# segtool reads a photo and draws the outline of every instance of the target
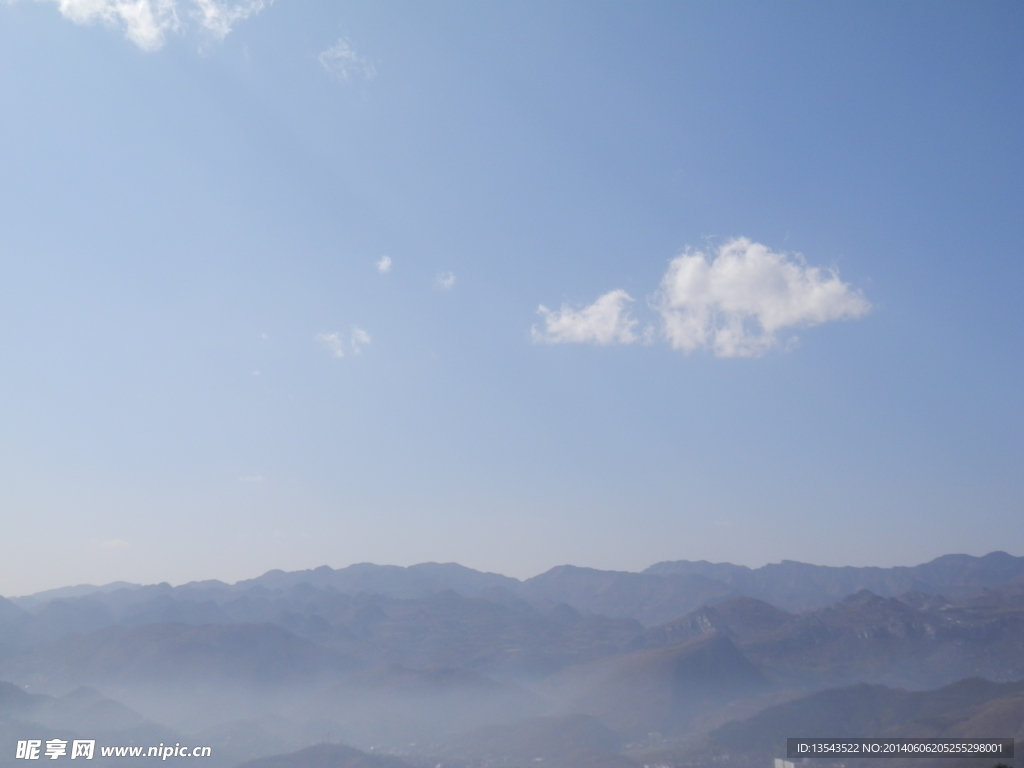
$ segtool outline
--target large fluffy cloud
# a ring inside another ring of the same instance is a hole
[[[649,305],[661,318],[661,336],[674,348],[687,352],[706,348],[719,357],[758,357],[779,343],[782,332],[835,320],[858,318],[872,308],[863,295],[841,280],[836,270],[810,266],[801,256],[771,251],[767,246],[742,238],[735,238],[707,253],[690,249],[672,261]],[[653,327],[638,335],[639,321],[631,315],[628,304],[634,300],[622,289],[608,292],[591,304],[578,310],[564,304],[558,312],[539,306],[544,326],[531,329],[534,341],[548,343],[628,344],[652,338]]]
[[[128,39],[144,50],[153,51],[162,47],[168,33],[178,32],[192,25],[217,39],[221,39],[228,34],[236,23],[258,13],[272,0],[242,0],[238,2],[225,2],[218,0],[40,0],[56,3],[62,16],[78,24],[103,23],[121,28]]]
[[[628,304],[634,300],[623,290],[619,289],[606,293],[590,305],[578,310],[563,304],[560,310],[552,311],[542,305],[538,309],[544,320],[544,327],[531,329],[534,341],[548,343],[594,343],[604,345],[616,343],[627,344],[640,340],[635,331],[638,321],[630,316]]]
[[[810,266],[801,257],[771,251],[768,247],[745,238],[736,238],[725,243],[711,256],[699,251],[689,251],[672,260],[653,303],[663,319],[664,336],[674,348],[687,351],[708,347],[719,357],[759,356],[777,344],[779,332],[787,329],[812,326],[829,321],[860,317],[869,311],[870,303],[848,284],[841,281],[837,272]]]

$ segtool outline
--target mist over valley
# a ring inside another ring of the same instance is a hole
[[[406,568],[368,564],[294,572],[275,571],[234,584],[209,581],[184,584],[77,586],[0,600],[0,727],[7,741],[38,732],[48,738],[95,738],[108,745],[179,743],[212,747],[211,766],[279,767],[536,765],[537,757],[552,766],[717,765],[726,757],[736,765],[765,766],[782,752],[787,734],[1024,736],[1024,559],[996,552],[984,557],[950,555],[910,568],[833,568],[786,562],[757,569],[701,562],[660,563],[638,574],[562,566],[524,581],[449,564],[426,563]],[[14,765],[9,749],[0,762]]]

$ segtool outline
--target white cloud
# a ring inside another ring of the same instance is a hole
[[[858,291],[840,279],[837,270],[810,266],[801,255],[773,252],[768,247],[745,238],[735,238],[714,249],[711,256],[692,249],[673,259],[649,305],[662,317],[661,335],[674,348],[688,352],[707,348],[719,357],[758,357],[779,344],[782,331],[817,325],[829,321],[859,318],[869,312],[872,304]],[[590,305],[577,310],[565,304],[557,312],[540,305],[538,312],[543,318],[543,328],[531,328],[533,341],[545,343],[627,344],[653,341],[654,328],[648,324],[642,333],[636,332],[640,322],[631,315],[629,304],[634,300],[622,289],[607,292]]]
[[[354,354],[359,354],[362,346],[371,344],[371,335],[366,331],[358,327],[353,327],[350,338],[350,343]]]
[[[604,294],[589,306],[576,310],[564,304],[558,312],[550,310],[542,305],[538,309],[544,320],[544,329],[533,327],[531,332],[534,342],[553,343],[593,343],[604,345],[616,343],[629,344],[641,340],[634,330],[639,322],[630,315],[628,304],[634,300],[623,290],[617,289]]]
[[[353,354],[360,354],[363,347],[369,345],[373,339],[367,331],[359,327],[353,326],[347,343],[342,333],[338,332],[316,334],[316,338],[334,357],[339,358],[345,357],[346,346],[350,347]]]
[[[388,256],[384,255],[379,260],[375,262],[376,269],[382,274],[390,272],[392,268],[392,259]]]
[[[177,4],[174,0],[57,0],[59,11],[66,18],[77,24],[87,24],[100,22],[123,29],[126,37],[144,50],[157,50],[163,45],[166,33],[177,31],[181,26]]]
[[[437,275],[434,283],[437,288],[441,290],[451,290],[456,282],[455,274],[449,271]]]
[[[198,20],[201,27],[221,40],[228,34],[237,23],[257,14],[265,8],[273,0],[248,0],[244,2],[232,3],[219,2],[215,0],[192,0],[195,7],[194,15]]]
[[[37,0],[44,2],[55,2],[64,17],[78,24],[104,23],[121,29],[127,38],[143,50],[154,51],[162,47],[168,34],[183,31],[189,27],[188,20],[192,21],[199,30],[219,40],[224,38],[236,23],[260,12],[271,0],[246,0],[236,3],[222,2],[218,0]]]
[[[735,238],[721,245],[711,257],[700,251],[688,251],[672,260],[652,304],[663,318],[663,333],[672,347],[687,352],[709,347],[718,357],[746,357],[759,356],[778,344],[778,333],[786,329],[812,326],[829,321],[861,317],[871,309],[870,303],[848,284],[841,281],[836,270],[809,266],[801,256],[771,251],[768,247],[745,238]]]
[[[329,73],[341,81],[347,82],[353,74],[361,74],[368,79],[375,77],[376,71],[372,63],[358,54],[345,39],[341,38],[332,46],[319,54],[318,59],[321,66]]]
[[[344,341],[340,333],[335,332],[333,333],[320,333],[316,337],[331,354],[337,358],[343,358],[345,353],[344,351],[345,345]]]

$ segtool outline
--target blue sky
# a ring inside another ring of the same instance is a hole
[[[1018,3],[348,3],[290,0],[229,4],[214,0],[17,0],[0,4],[0,495],[0,595],[82,582],[236,580],[272,569],[451,560],[524,578],[561,563],[634,570],[668,558],[723,560],[756,566],[786,558],[831,565],[910,565],[949,552],[1024,554],[1022,366],[1024,201],[1024,10]]]

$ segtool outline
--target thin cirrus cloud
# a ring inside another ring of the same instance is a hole
[[[375,266],[378,272],[382,274],[385,274],[391,271],[393,264],[392,260],[389,256],[385,255],[375,262]]]
[[[346,39],[341,38],[332,46],[321,52],[317,58],[321,66],[326,72],[342,82],[348,82],[353,76],[361,75],[367,79],[372,79],[377,75],[373,63],[361,56],[354,50]]]
[[[366,330],[354,326],[347,338],[340,332],[320,333],[315,337],[327,351],[335,358],[345,358],[347,348],[357,355],[361,353],[363,347],[368,346],[372,340],[371,336]]]
[[[157,51],[164,45],[168,34],[184,32],[193,29],[219,40],[223,39],[237,23],[257,14],[273,0],[244,0],[240,2],[224,2],[216,0],[38,0],[42,2],[55,2],[61,14],[72,22],[83,25],[99,23],[121,29],[127,38],[145,51]]]
[[[717,357],[758,357],[779,345],[781,332],[834,321],[859,318],[871,311],[871,303],[858,291],[840,279],[837,271],[808,265],[801,255],[776,252],[764,245],[745,238],[733,238],[710,253],[689,249],[672,261],[649,305],[661,319],[660,335],[672,347],[687,353],[707,348]],[[617,289],[602,296],[591,305],[578,310],[565,306],[556,313],[542,306],[538,310],[544,321],[543,328],[533,327],[533,340],[544,343],[565,343],[630,344],[650,337],[635,333],[638,322],[628,312],[629,295]]]
[[[449,271],[438,274],[435,278],[434,284],[437,289],[446,291],[450,290],[454,287],[456,280],[454,273]]]
[[[345,345],[344,340],[341,334],[336,331],[331,333],[319,333],[316,337],[319,342],[336,358],[343,358],[345,355]]]
[[[372,340],[370,334],[366,331],[358,327],[353,327],[350,336],[350,342],[352,350],[354,354],[359,354],[362,347],[370,344]]]

